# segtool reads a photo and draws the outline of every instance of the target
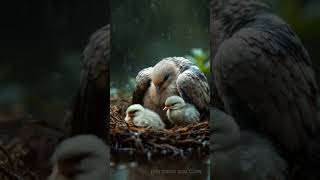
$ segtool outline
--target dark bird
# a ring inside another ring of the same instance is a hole
[[[242,131],[240,135],[240,130],[233,118],[217,108],[210,108],[210,129],[211,133],[210,138],[211,161],[213,165],[211,168],[211,173],[214,179],[232,180],[236,179],[241,180],[269,180],[271,179],[284,180],[288,179],[288,166],[286,162],[277,151],[269,140],[253,132],[247,131]]]
[[[109,70],[110,48],[110,25],[107,25],[96,31],[91,37],[83,53],[83,58],[80,82],[80,88],[76,98],[72,114],[72,135],[83,134],[94,134],[103,139],[108,138],[107,131],[109,129],[107,120],[109,115],[106,110],[109,106],[108,94],[109,78]]]
[[[210,19],[211,43],[211,72],[219,95],[224,105],[225,110],[235,119],[242,129],[250,129],[267,137],[281,150],[283,156],[292,164],[298,164],[304,174],[314,176],[315,179],[320,179],[319,175],[311,175],[318,172],[320,157],[320,147],[319,92],[310,58],[306,50],[297,36],[284,21],[272,13],[268,6],[256,0],[212,0],[211,5]]]
[[[144,69],[139,72],[136,78],[136,86],[135,90],[133,94],[132,104],[141,104],[145,107],[158,113],[167,126],[171,124],[168,120],[166,114],[163,110],[165,102],[168,97],[176,95],[180,96],[187,102],[194,105],[200,113],[204,112],[208,105],[210,100],[209,93],[209,89],[206,77],[199,69],[199,68],[190,61],[182,57],[169,57],[158,62],[155,66]]]
[[[109,149],[107,145],[102,141],[95,136],[91,135],[79,135],[71,138],[67,139],[62,142],[57,146],[53,155],[52,156],[51,161],[53,168],[48,180],[103,180],[108,179],[109,175],[108,169],[109,153]]]

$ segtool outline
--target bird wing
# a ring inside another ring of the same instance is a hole
[[[222,43],[219,48],[211,66],[212,72],[215,78],[215,83],[220,96],[223,99],[226,110],[238,121],[245,121],[257,130],[268,134],[288,153],[307,152],[312,149],[309,145],[319,143],[314,143],[315,137],[320,133],[320,123],[317,116],[319,105],[319,94],[313,71],[311,62],[307,53],[299,39],[286,25],[280,24],[279,25],[269,24],[267,20],[262,27],[244,28]],[[247,122],[249,117],[253,117],[254,121]]]
[[[91,36],[88,44],[85,49],[83,53],[83,58],[84,58],[83,62],[82,67],[81,81],[86,81],[87,78],[94,80],[99,78],[99,76],[107,71],[108,67],[107,65],[109,61],[110,51],[110,25],[108,25],[103,27],[98,30]]]
[[[103,27],[98,30],[91,36],[89,41],[83,53],[83,59],[81,73],[80,84],[80,88],[75,101],[72,114],[72,134],[94,134],[102,138],[106,138],[106,128],[108,131],[108,123],[106,121],[108,115],[105,111],[108,106],[109,101],[107,97],[109,73],[109,67],[108,65],[110,57],[110,25],[108,25]]]
[[[150,78],[153,68],[154,67],[148,67],[150,68],[146,68],[140,71],[136,77],[136,85],[135,89],[133,93],[132,102],[132,104],[143,104],[143,102],[144,96],[150,85],[151,81],[151,76]]]
[[[208,85],[207,80],[204,74],[195,66],[191,66],[186,70],[179,75],[176,82],[177,88],[180,95],[185,101],[196,106],[199,111],[203,112],[207,107],[209,103],[210,99],[209,94],[210,94]]]

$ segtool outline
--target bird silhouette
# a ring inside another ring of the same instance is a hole
[[[200,118],[200,114],[198,111],[192,104],[186,103],[185,102],[180,96],[170,96],[165,102],[165,108],[162,110],[166,111],[167,115],[168,118],[171,123],[175,125],[185,125],[187,124],[199,122]]]
[[[157,113],[154,112],[141,106],[140,104],[133,104],[127,108],[126,113],[125,121],[128,123],[128,122],[132,121],[133,124],[140,127],[150,127],[156,129],[163,129],[165,126],[163,122]]]
[[[320,106],[318,85],[315,78],[311,60],[306,50],[297,36],[282,19],[272,13],[268,6],[256,0],[212,0],[211,5],[210,19],[211,39],[211,71],[217,91],[224,105],[225,110],[236,120],[242,130],[251,130],[271,140],[281,152],[282,156],[286,158],[292,164],[299,164],[307,176],[315,176],[320,180],[320,175],[315,167],[319,167],[320,157],[320,127],[319,110]]]
[[[211,168],[211,173],[214,179],[232,180],[236,179],[243,180],[269,180],[271,179],[284,180],[288,179],[288,164],[281,156],[272,143],[267,139],[251,131],[242,131],[240,134],[240,129],[232,117],[226,114],[222,111],[216,108],[210,108],[210,129],[211,133],[210,137],[211,141],[210,145],[211,155],[211,161],[213,165]]]
[[[107,90],[108,92],[110,50],[110,25],[106,25],[95,32],[91,37],[83,53],[83,58],[80,81],[80,87],[77,95],[75,99],[72,115],[72,135],[85,134],[93,134],[104,139],[108,139],[107,133],[109,129],[109,123],[106,121],[109,115],[106,111],[107,107],[109,107],[108,95]]]
[[[133,95],[132,104],[141,104],[145,107],[158,113],[167,126],[171,124],[163,110],[165,101],[168,97],[176,95],[180,96],[187,102],[194,105],[200,113],[205,112],[210,99],[208,83],[206,78],[204,74],[190,61],[182,57],[169,57],[158,62],[155,66],[144,69],[139,72],[136,78],[136,87]]]
[[[63,141],[57,146],[51,158],[53,169],[47,180],[79,180],[108,179],[109,175],[108,161],[109,155],[109,149],[107,145],[105,145],[103,141],[93,135],[78,135]]]

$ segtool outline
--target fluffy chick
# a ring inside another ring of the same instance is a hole
[[[53,155],[52,156],[51,161],[53,165],[53,169],[50,176],[49,175],[48,180],[80,180],[107,179],[109,175],[107,166],[108,164],[109,153],[109,149],[107,145],[102,141],[95,136],[91,135],[79,135],[65,140],[57,146]]]
[[[175,125],[184,125],[192,123],[199,122],[200,117],[200,113],[198,111],[192,104],[186,103],[185,102],[181,97],[177,96],[172,96],[168,98],[167,98],[165,102],[165,106],[163,110],[166,111],[167,116],[170,122]]]
[[[213,165],[211,168],[211,173],[214,174],[216,179],[231,180],[237,179],[238,180],[268,180],[272,179],[283,180],[287,179],[288,164],[281,155],[277,151],[274,145],[265,137],[253,132],[244,130],[240,131],[239,127],[231,116],[216,108],[210,108],[210,129],[211,133],[210,138],[211,141],[210,146],[211,152],[210,154]]]
[[[133,124],[137,126],[144,127],[150,127],[156,129],[162,129],[166,126],[165,125],[158,114],[150,110],[145,108],[139,104],[134,104],[130,106],[129,106],[127,110],[126,111],[126,115],[125,120],[128,124],[129,121],[132,121]]]

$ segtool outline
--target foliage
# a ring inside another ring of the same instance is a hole
[[[129,97],[131,96],[133,91],[134,91],[135,85],[136,83],[135,78],[131,77],[128,77],[128,80],[126,84],[122,86],[123,85],[117,86],[116,87],[115,83],[111,82],[110,87],[110,97],[116,98],[121,97],[126,98],[124,97]]]
[[[210,65],[209,52],[204,50],[200,48],[194,48],[190,50],[191,54],[192,55],[186,55],[185,57],[197,65],[202,72],[206,75],[209,75],[210,71]]]

